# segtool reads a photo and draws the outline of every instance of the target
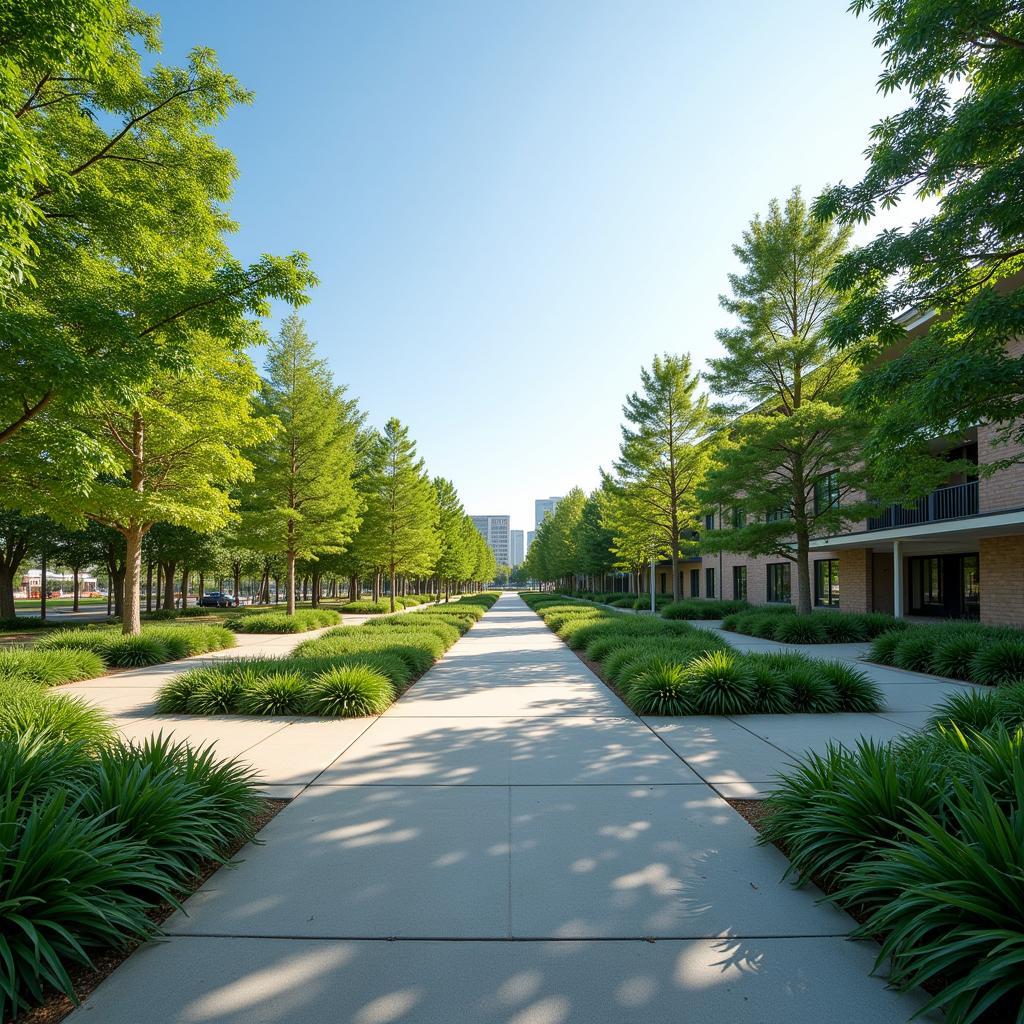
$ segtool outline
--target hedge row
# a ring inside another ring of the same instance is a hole
[[[182,625],[146,624],[138,636],[126,635],[113,628],[95,627],[59,629],[39,639],[29,653],[45,651],[69,650],[90,651],[101,659],[104,667],[111,668],[143,667],[235,646],[236,642],[234,634],[223,626],[198,624]],[[70,679],[55,679],[50,682],[64,682]]]
[[[291,655],[281,658],[224,660],[183,674],[169,681],[158,693],[158,708],[161,713],[188,714],[305,715],[352,717],[382,713],[409,684],[426,670],[488,610],[498,596],[487,592],[403,615],[386,616],[360,626],[340,627],[298,645]]]
[[[723,619],[722,626],[726,630],[791,644],[815,644],[853,642],[869,640],[886,632],[906,628],[907,622],[883,613],[847,613],[827,611],[798,614],[792,606],[785,605],[776,607],[758,607],[728,615]]]
[[[640,715],[737,715],[757,713],[814,713],[878,711],[885,705],[881,692],[864,673],[843,662],[820,661],[798,654],[742,654],[732,650],[726,641],[712,632],[699,630],[682,621],[617,615],[595,606],[572,604],[544,595],[523,594],[524,599],[571,648],[584,651],[589,660],[600,663],[602,674],[617,686],[629,706]]]
[[[985,685],[998,686],[1024,682],[1024,631],[1007,627],[995,627],[963,622],[949,622],[932,625],[915,625],[902,632],[882,634],[873,641],[869,657],[873,661],[913,671],[926,672]]]
[[[251,771],[235,761],[216,761],[210,749],[196,750],[160,737],[138,746],[114,740],[111,726],[101,712],[70,696],[49,694],[31,683],[0,683],[0,814],[4,851],[0,867],[0,1020],[41,1002],[50,987],[73,997],[70,969],[89,965],[96,954],[155,934],[154,907],[178,900],[187,884],[209,861],[223,861],[229,850],[252,836],[254,815],[262,806],[253,788]]]
[[[358,614],[385,614],[391,612],[390,598],[384,597],[375,601],[371,599],[361,599],[341,604],[338,609],[343,613]],[[410,595],[403,597],[396,597],[395,601],[396,609],[415,607],[438,600],[436,594],[427,595]]]
[[[920,1014],[942,1009],[949,1024],[988,1020],[1020,1020],[1024,1001],[1024,917],[1024,753],[1024,684],[993,691],[957,694],[940,705],[927,732],[887,744],[863,740],[851,751],[836,743],[823,754],[810,754],[786,773],[767,803],[762,839],[779,844],[791,861],[790,873],[799,884],[813,877],[839,906],[855,910],[862,923],[855,935],[882,941],[876,969],[888,968],[889,981],[904,990],[924,985],[934,996]]]
[[[298,609],[291,616],[284,612],[269,611],[252,614],[232,615],[225,619],[225,626],[237,633],[295,634],[338,624],[341,620],[339,612],[327,609]]]

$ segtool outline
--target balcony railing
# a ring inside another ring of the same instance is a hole
[[[868,530],[875,530],[906,526],[976,515],[979,511],[978,480],[939,488],[928,495],[918,499],[908,506],[893,504],[880,515],[868,519]]]

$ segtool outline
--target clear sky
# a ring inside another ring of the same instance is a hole
[[[827,182],[858,177],[870,126],[895,105],[874,92],[880,64],[869,23],[846,13],[847,0],[362,0],[138,0],[163,17],[164,61],[181,62],[191,45],[208,45],[256,96],[253,106],[234,111],[217,136],[238,158],[240,177],[231,210],[242,227],[232,244],[240,259],[304,249],[322,281],[303,313],[323,355],[378,425],[394,414],[408,423],[431,472],[453,478],[471,514],[511,514],[513,528],[533,528],[533,499],[593,485],[616,452],[622,399],[638,384],[639,367],[660,351],[690,351],[699,365],[717,349],[713,331],[726,322],[716,300],[736,262],[730,248],[753,214],[798,184],[811,197]]]

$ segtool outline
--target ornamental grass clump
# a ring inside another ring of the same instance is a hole
[[[668,716],[691,715],[697,712],[693,693],[686,669],[681,664],[657,660],[646,668],[634,681],[628,693],[628,702],[635,714],[650,716]]]
[[[840,701],[835,688],[830,681],[820,670],[816,664],[811,663],[792,670],[785,676],[789,689],[789,700],[794,713],[821,714],[840,711]]]
[[[304,632],[320,628],[337,625],[341,620],[339,613],[329,609],[300,609],[289,615],[283,612],[265,612],[257,614],[237,615],[226,618],[225,625],[231,630],[241,633],[279,633],[283,634]]]
[[[750,713],[767,714],[785,714],[792,710],[789,687],[785,678],[765,655],[745,655],[748,675],[750,679],[752,702]]]
[[[395,697],[395,690],[387,676],[367,665],[355,664],[326,670],[316,677],[309,692],[308,714],[341,717],[356,717],[381,714],[390,706]]]
[[[241,686],[236,705],[241,714],[265,716],[297,716],[305,714],[309,701],[309,683],[300,672],[283,670],[259,679],[247,685]]]
[[[215,669],[200,669],[195,672],[196,679],[188,680],[193,686],[185,701],[185,713],[197,715],[227,715],[240,713],[239,702],[243,688],[243,680],[237,675],[220,673]]]
[[[111,740],[115,732],[105,714],[97,708],[69,694],[48,692],[36,684],[14,681],[0,682],[0,741],[12,740],[20,737],[44,737],[51,741],[71,744],[80,743],[90,748],[97,748]]]
[[[95,677],[104,674],[105,666],[101,657],[93,651],[82,649],[37,649],[16,648],[0,651],[0,681],[25,681],[44,686],[53,686]]]
[[[885,665],[895,665],[895,652],[903,637],[903,632],[894,630],[889,632],[881,633],[873,639],[868,656],[869,660]]]
[[[929,670],[935,674],[951,678],[965,680],[970,679],[974,661],[985,644],[985,637],[977,630],[963,629],[938,638],[933,651]]]
[[[778,621],[774,623],[772,638],[780,643],[805,644],[817,644],[824,643],[827,638],[826,628],[823,621],[824,616],[819,614],[780,616]]]
[[[825,681],[831,685],[837,696],[840,711],[869,713],[881,711],[885,706],[885,699],[881,690],[865,673],[842,661],[817,661],[815,667]]]
[[[714,651],[692,661],[687,665],[686,672],[693,694],[694,703],[699,713],[710,715],[727,715],[751,713],[755,708],[755,691],[746,660],[732,652]]]
[[[936,639],[931,630],[924,628],[919,628],[907,631],[901,634],[893,655],[893,663],[896,667],[907,670],[926,673],[930,671]]]
[[[971,664],[970,675],[971,681],[985,685],[996,686],[1011,685],[1024,682],[1024,637],[1019,638],[1001,638],[987,644],[978,651]]]

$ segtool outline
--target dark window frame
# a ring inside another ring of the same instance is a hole
[[[700,570],[695,568],[690,570],[690,598],[699,598],[700,576]]]
[[[792,596],[791,575],[791,563],[787,562],[768,563],[766,569],[767,581],[766,594],[768,603],[786,604],[791,603]]]
[[[818,607],[840,608],[840,593],[839,560],[835,558],[828,559],[818,559],[814,561],[813,569],[814,581],[814,604]]]
[[[708,598],[715,598],[716,592],[715,567],[705,567],[705,596]]]
[[[733,568],[733,600],[746,600],[748,591],[748,574],[746,565],[735,565]]]
[[[815,478],[813,488],[813,505],[815,515],[819,515],[828,510],[840,506],[840,494],[838,476],[838,470],[832,470]]]

